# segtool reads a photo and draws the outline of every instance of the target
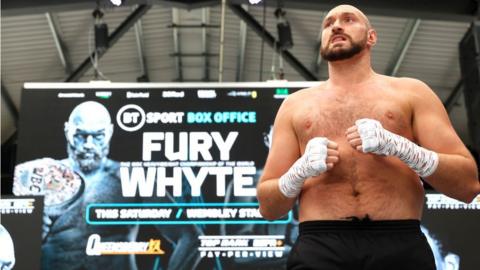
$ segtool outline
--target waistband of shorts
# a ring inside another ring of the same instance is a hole
[[[309,221],[301,222],[299,225],[299,234],[322,232],[340,232],[357,231],[380,232],[421,232],[419,220],[412,219],[404,220],[369,220],[355,219],[353,220],[329,220]]]

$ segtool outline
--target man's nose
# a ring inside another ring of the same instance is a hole
[[[94,148],[93,137],[92,135],[88,135],[85,140],[84,147],[85,148]]]
[[[343,29],[341,25],[339,24],[341,23],[335,22],[332,27],[332,32],[334,33],[338,33],[343,32]]]

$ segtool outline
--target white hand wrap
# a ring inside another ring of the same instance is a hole
[[[308,142],[302,157],[300,157],[284,175],[279,178],[279,188],[282,194],[290,198],[295,198],[300,193],[304,182],[307,178],[318,175],[326,171],[327,167],[326,163],[328,139],[323,137],[317,137],[312,139]]]
[[[372,152],[373,153],[382,155],[395,156],[404,162],[421,177],[426,177],[431,175],[436,169],[438,165],[438,154],[434,152],[421,147],[407,139],[384,129],[379,121],[368,119],[361,119],[356,121],[356,125],[362,141],[362,149],[364,153]]]

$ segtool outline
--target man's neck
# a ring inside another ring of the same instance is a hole
[[[349,86],[359,84],[367,81],[372,78],[375,74],[371,66],[370,57],[370,53],[362,52],[348,59],[330,62],[328,63],[329,69],[329,83],[335,86]]]

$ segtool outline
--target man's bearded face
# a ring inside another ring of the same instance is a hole
[[[366,47],[367,41],[367,36],[360,40],[355,41],[349,36],[345,34],[333,34],[327,44],[322,44],[320,53],[321,53],[322,58],[328,61],[336,61],[348,59],[354,56],[362,51]],[[341,35],[344,39],[345,38],[348,44],[345,44],[341,46],[336,45],[331,43],[331,39],[337,35]]]
[[[95,130],[86,130],[77,128],[73,135],[72,141],[69,141],[68,150],[69,157],[76,162],[82,172],[89,173],[94,171],[99,168],[109,152],[109,143],[107,140],[106,131],[105,129]]]
[[[94,172],[102,166],[102,164],[107,158],[110,140],[113,132],[113,128],[108,110],[100,103],[91,101],[87,101],[78,105],[74,109],[65,125],[65,133],[67,140],[67,150],[69,157],[82,173],[87,174]]]

